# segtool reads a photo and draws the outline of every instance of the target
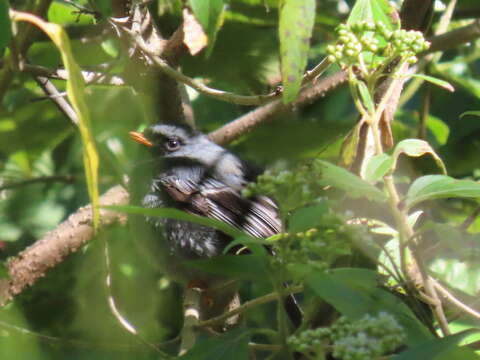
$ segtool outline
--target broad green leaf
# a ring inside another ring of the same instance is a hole
[[[2,359],[27,359],[46,360],[52,358],[46,353],[42,343],[38,336],[26,336],[26,334],[32,334],[31,330],[31,323],[21,305],[15,302],[11,302],[10,304],[2,308],[0,315],[0,328],[2,332],[0,339],[0,355]],[[6,300],[2,298],[3,292],[0,295],[0,304],[5,304]],[[7,279],[0,279],[0,286],[9,286],[3,283]]]
[[[439,118],[430,114],[427,119],[427,128],[432,134],[435,140],[438,145],[444,145],[447,143],[450,133],[450,129],[448,125],[443,121]]]
[[[70,4],[54,1],[49,7],[47,17],[49,22],[54,23],[59,25],[80,24],[93,24],[94,20],[94,16],[87,14],[80,14],[76,12],[76,8]]]
[[[382,22],[390,30],[394,30],[400,27],[398,16],[395,11],[386,0],[357,0],[348,17],[347,24],[351,25],[351,24],[365,21],[378,22]]]
[[[371,158],[370,159],[367,164],[364,176],[365,176],[365,180],[373,184],[377,182],[383,178],[393,167],[394,161],[392,157],[387,154],[383,153],[383,154],[376,155]]]
[[[341,269],[335,269],[327,273],[316,270],[314,270],[305,278],[305,285],[311,288],[316,295],[320,297],[338,310],[339,312],[353,320],[358,320],[368,313],[372,314],[376,314],[381,311],[387,312],[394,316],[399,323],[404,329],[407,337],[406,344],[413,345],[428,340],[431,336],[427,329],[420,322],[408,307],[402,302],[400,298],[379,287],[377,281],[377,273],[373,271],[359,268],[343,268]]]
[[[440,246],[436,252],[434,258],[429,265],[429,269],[434,273],[434,277],[440,279],[451,288],[473,296],[477,294],[480,289],[480,253],[479,249],[476,245],[480,244],[480,233],[470,234],[447,224],[434,224],[431,228],[435,233],[439,241]]]
[[[480,289],[480,272],[479,257],[474,255],[472,250],[472,257],[474,261],[465,260],[465,257],[454,258],[453,256],[439,256],[431,263],[430,268],[436,278],[440,279],[451,287],[464,293],[475,297]],[[444,237],[448,236],[447,232]],[[457,246],[461,246],[458,243]]]
[[[10,21],[9,12],[8,1],[2,0],[0,3],[0,58],[3,54],[3,49],[6,47],[10,40],[12,35],[11,30],[11,25]]]
[[[108,38],[103,41],[102,40],[101,46],[104,51],[110,56],[113,58],[117,58],[119,56],[120,50],[120,45],[116,39],[112,38]]]
[[[436,85],[447,90],[451,92],[455,92],[455,89],[451,84],[446,81],[430,76],[422,74],[414,74],[410,76],[414,77],[419,78]]]
[[[371,200],[381,202],[386,201],[386,195],[377,188],[364,180],[345,169],[321,160],[318,160],[314,163],[320,173],[320,177],[319,181],[321,184],[328,185],[338,188],[346,192],[348,196],[354,198],[365,197]]]
[[[409,189],[406,196],[406,203],[407,207],[411,207],[423,201],[444,198],[456,197],[465,198],[475,198],[480,197],[480,184],[474,181],[468,180],[458,180],[445,175],[428,175],[416,179]]]
[[[469,330],[442,338],[432,339],[416,345],[401,353],[392,357],[392,360],[448,360],[453,359],[472,360],[476,360],[480,359],[480,356],[474,352],[474,350],[464,347],[458,347],[459,343],[467,336],[479,330]]]
[[[459,116],[462,118],[465,116],[480,116],[480,111],[468,111],[463,113]]]
[[[307,64],[308,54],[315,16],[316,0],[282,0],[280,9],[279,28],[281,68],[283,83],[283,99],[284,103],[288,103],[294,100],[297,95],[302,83],[303,75]]]
[[[326,203],[322,203],[311,206],[305,207],[295,211],[290,217],[289,220],[289,224],[288,228],[289,232],[294,233],[307,230],[317,225],[319,221],[326,212],[328,212],[328,207]]]
[[[203,337],[198,340],[194,347],[187,352],[188,353],[178,358],[184,360],[244,360],[250,358],[250,353],[248,346],[250,334],[243,329],[238,329],[230,330],[224,335],[212,337]]]
[[[405,139],[396,145],[393,155],[394,164],[392,166],[395,170],[398,158],[402,153],[408,156],[413,157],[418,157],[422,156],[426,154],[430,154],[434,159],[436,163],[445,175],[447,172],[446,168],[442,160],[436,153],[430,145],[426,141],[418,139]]]
[[[141,215],[153,217],[160,217],[172,219],[188,221],[197,224],[215,228],[233,237],[249,237],[244,232],[223,222],[201,216],[193,215],[177,209],[171,208],[145,208],[137,206],[102,206],[102,208],[135,215]]]
[[[192,267],[212,274],[221,275],[230,278],[245,280],[251,280],[268,282],[269,280],[267,261],[266,257],[262,257],[254,255],[223,255],[207,259],[185,261],[185,263]]]
[[[189,0],[189,3],[194,15],[197,20],[201,25],[204,31],[208,38],[208,52],[212,49],[214,43],[218,32],[222,24],[222,17],[224,6],[224,0]]]
[[[83,154],[83,160],[88,190],[92,206],[94,228],[98,229],[100,217],[99,208],[98,175],[99,161],[94,138],[91,131],[91,122],[89,110],[85,100],[85,83],[80,69],[73,56],[68,36],[61,26],[43,21],[42,19],[28,13],[15,12],[13,16],[13,20],[18,21],[26,21],[32,23],[46,33],[51,39],[60,51],[63,63],[68,74],[68,79],[66,83],[67,96],[78,117],[78,125],[84,149]]]

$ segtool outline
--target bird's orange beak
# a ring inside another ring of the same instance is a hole
[[[153,145],[142,133],[134,131],[132,131],[129,133],[132,140],[133,139],[135,141],[148,147],[152,147]]]

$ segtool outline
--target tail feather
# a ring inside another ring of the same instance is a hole
[[[293,294],[290,294],[285,297],[284,302],[284,307],[287,314],[290,320],[296,329],[297,328],[298,328],[302,322],[303,317],[303,313],[297,301],[297,300]]]

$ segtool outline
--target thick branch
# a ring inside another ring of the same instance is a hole
[[[428,51],[430,54],[431,52],[444,51],[459,46],[459,45],[468,43],[477,39],[480,37],[480,19],[475,19],[472,23],[468,25],[436,36],[430,39],[431,45]]]
[[[42,238],[16,256],[10,259],[7,263],[9,278],[0,279],[0,304],[3,305],[15,295],[20,293],[27,287],[33,284],[41,277],[45,276],[46,271],[60,263],[67,256],[76,251],[94,237],[94,230],[91,221],[91,206],[89,205],[81,208],[62,223],[55,229],[49,232]],[[119,186],[115,186],[105,193],[100,199],[101,205],[119,205],[128,203],[129,195],[123,187]],[[125,217],[117,213],[105,210],[101,210],[101,226],[105,226],[117,221],[125,221]]]
[[[211,140],[221,145],[226,144],[238,138],[242,135],[249,132],[262,123],[272,119],[276,116],[293,108],[304,106],[312,103],[320,98],[325,96],[327,92],[333,90],[346,81],[346,74],[343,72],[338,72],[319,80],[315,84],[305,88],[301,92],[297,100],[290,104],[286,105],[279,99],[257,108],[227,124],[209,134]]]

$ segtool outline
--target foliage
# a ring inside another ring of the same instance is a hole
[[[135,21],[122,21],[122,1],[0,1],[0,282],[7,278],[10,261],[86,203],[97,203],[97,194],[125,181],[125,174],[140,179],[151,160],[128,137],[128,132],[156,121],[169,119],[176,102],[169,97],[168,79],[153,60],[162,50],[145,41],[153,53],[141,52],[137,31],[147,39],[152,27],[135,28],[136,20],[152,18],[163,36],[175,38],[183,21],[191,21],[180,47],[169,48],[171,69],[196,82],[233,93],[225,102],[188,88],[186,92],[199,129],[209,133],[231,120],[249,116],[253,108],[235,100],[250,95],[251,104],[261,104],[259,93],[284,104],[281,109],[248,134],[244,133],[228,147],[250,162],[269,168],[243,192],[243,196],[268,195],[278,202],[285,225],[284,232],[265,239],[254,239],[225,224],[170,209],[142,209],[136,194],[144,190],[141,183],[130,183],[131,205],[108,208],[129,214],[129,224],[102,227],[92,240],[68,257],[61,253],[49,273],[0,309],[0,359],[151,359],[177,357],[183,320],[181,289],[162,273],[160,240],[152,239],[140,223],[143,215],[187,220],[214,227],[234,238],[231,246],[247,246],[249,255],[220,257],[192,262],[190,267],[238,279],[244,305],[242,326],[214,337],[211,330],[200,334],[194,346],[181,359],[245,359],[254,351],[256,358],[288,359],[292,357],[350,359],[479,359],[471,344],[478,340],[479,296],[479,130],[478,115],[480,44],[476,38],[464,45],[461,35],[445,44],[436,43],[435,30],[461,32],[470,25],[479,5],[473,0],[459,0],[452,19],[440,0],[432,11],[431,32],[403,28],[398,11],[401,1],[369,0],[344,1],[254,0],[158,0],[134,6]],[[323,90],[324,99],[302,100],[304,93],[340,69],[346,72],[349,86]],[[299,289],[298,299],[305,313],[301,327],[293,330],[278,299]],[[112,309],[112,303],[137,331],[131,335]],[[428,53],[441,45],[449,45],[445,52]],[[64,236],[64,247],[69,248],[69,236]]]

